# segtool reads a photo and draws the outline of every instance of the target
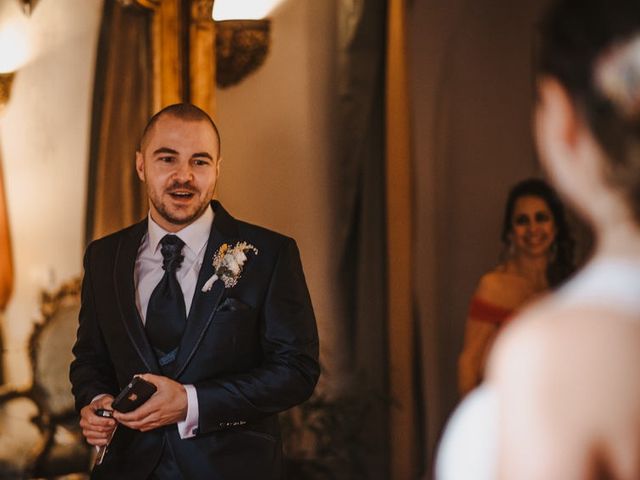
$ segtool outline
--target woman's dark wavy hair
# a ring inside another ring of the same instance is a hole
[[[594,74],[598,60],[613,47],[623,46],[640,35],[640,0],[560,0],[555,2],[543,19],[541,26],[541,44],[538,69],[539,73],[549,75],[557,79],[566,89],[579,113],[608,157],[605,172],[608,182],[625,196],[637,222],[640,223],[640,115],[637,111],[632,116],[624,112],[601,91],[594,79]],[[629,79],[632,90],[636,92],[640,91],[640,79]]]
[[[545,202],[552,214],[556,230],[556,237],[554,243],[555,254],[547,266],[546,277],[550,287],[555,288],[565,281],[575,271],[574,254],[575,243],[572,237],[566,220],[564,206],[555,192],[545,181],[535,178],[531,178],[522,181],[513,186],[508,195],[504,215],[501,239],[506,248],[509,245],[513,222],[513,215],[516,202],[520,197],[533,196],[540,198]]]

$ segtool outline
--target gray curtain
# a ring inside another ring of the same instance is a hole
[[[415,211],[416,303],[418,315],[423,421],[423,478],[430,478],[433,454],[447,418],[457,403],[457,358],[462,346],[468,303],[481,275],[497,264],[501,248],[500,231],[504,205],[508,189],[519,179],[540,174],[531,133],[531,114],[534,97],[534,51],[535,23],[546,1],[530,0],[519,2],[485,0],[413,0],[410,12],[410,50],[412,77]]]
[[[115,0],[105,0],[98,48],[93,98],[86,228],[86,241],[98,238],[133,223],[143,217],[146,211],[146,202],[141,184],[136,175],[134,162],[138,139],[152,111],[152,62],[150,49],[151,39],[151,12],[134,6],[124,7]]]
[[[338,95],[338,117],[336,121],[338,154],[336,170],[340,182],[336,208],[342,218],[341,243],[342,259],[340,277],[346,305],[348,361],[352,392],[364,400],[363,432],[359,440],[364,456],[363,465],[365,472],[363,478],[374,480],[388,478],[388,374],[385,259],[384,138],[384,81],[386,0],[339,0],[338,5],[338,17],[339,21],[337,67]]]

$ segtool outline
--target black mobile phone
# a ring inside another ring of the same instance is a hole
[[[157,389],[155,385],[139,377],[134,377],[130,383],[119,393],[112,403],[112,408],[122,413],[126,413],[134,410],[147,401]]]

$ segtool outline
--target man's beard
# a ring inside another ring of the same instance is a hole
[[[209,205],[210,201],[205,201],[191,214],[184,217],[178,217],[171,214],[162,201],[158,201],[150,194],[149,198],[156,210],[166,221],[174,225],[179,225],[184,226],[190,224],[201,216]],[[187,190],[195,196],[200,192],[189,183],[182,184],[174,183],[164,192],[166,193],[175,190]]]
[[[180,218],[172,215],[167,210],[162,204],[158,205],[152,200],[156,209],[161,216],[167,221],[172,224],[177,225],[187,225],[199,218],[206,209],[210,203],[205,202],[192,214],[188,216]]]

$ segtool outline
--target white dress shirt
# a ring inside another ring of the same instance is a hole
[[[164,236],[171,233],[165,230],[154,221],[149,212],[148,221],[148,231],[143,238],[139,248],[134,271],[134,281],[136,289],[136,305],[143,323],[145,323],[148,304],[152,292],[164,275],[163,258],[159,243]],[[176,272],[176,276],[181,288],[184,298],[186,313],[188,317],[194,295],[198,277],[203,261],[207,243],[209,238],[214,216],[212,208],[207,208],[203,214],[194,222],[175,233],[185,244],[182,251],[184,258],[182,264]],[[181,438],[189,438],[195,436],[197,430],[199,414],[196,390],[193,385],[184,385],[187,395],[188,406],[186,420],[177,423],[178,428]]]

